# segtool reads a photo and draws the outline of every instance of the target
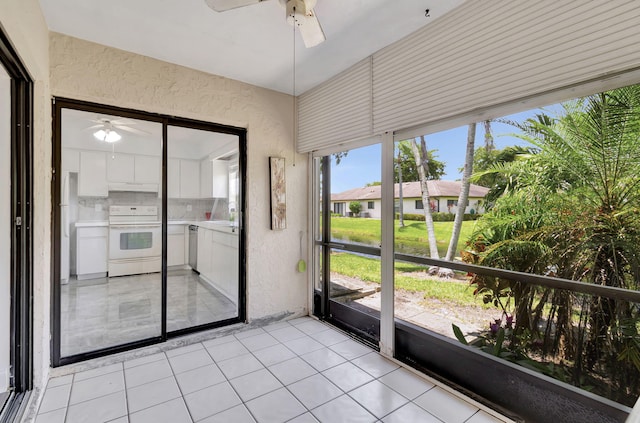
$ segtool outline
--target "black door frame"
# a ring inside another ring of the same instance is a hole
[[[65,98],[54,98],[52,102],[53,118],[52,168],[54,169],[51,188],[52,194],[52,242],[51,315],[52,328],[51,345],[51,359],[53,367],[74,363],[159,343],[174,337],[233,324],[246,322],[246,225],[245,221],[246,197],[246,168],[247,130],[242,128],[124,108]],[[60,352],[61,330],[61,303],[60,270],[61,215],[60,210],[61,188],[58,174],[61,170],[62,151],[61,126],[61,109],[69,109],[121,116],[127,118],[156,122],[162,124],[162,233],[163,243],[162,247],[161,296],[161,331],[160,335],[136,341],[61,358]],[[167,305],[167,188],[167,154],[168,126],[177,126],[228,134],[237,135],[239,140],[241,187],[241,210],[239,222],[239,298],[238,317],[191,327],[174,331],[167,331],[166,321]]]
[[[12,220],[11,239],[11,281],[10,362],[12,367],[11,382],[12,396],[4,409],[0,406],[3,418],[11,419],[17,416],[32,387],[33,380],[33,357],[32,353],[33,315],[33,230],[33,81],[4,31],[0,27],[0,65],[4,67],[11,80],[11,216]]]

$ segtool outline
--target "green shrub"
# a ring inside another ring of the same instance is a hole
[[[451,222],[455,220],[455,214],[451,213],[443,212],[432,212],[432,218],[434,222]],[[407,213],[403,215],[403,219],[410,221],[425,221],[425,217],[424,214],[413,214]],[[481,215],[475,214],[465,214],[463,220],[466,221],[476,220],[481,217]],[[396,213],[396,220],[400,219],[399,218],[399,213]]]
[[[362,209],[362,205],[361,203],[356,201],[353,201],[349,203],[349,210],[354,214],[352,215],[357,217],[360,213]]]

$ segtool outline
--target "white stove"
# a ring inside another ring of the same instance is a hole
[[[157,206],[109,206],[109,254],[108,267],[109,277],[147,273],[160,272],[161,268],[162,240],[161,223],[159,219]]]

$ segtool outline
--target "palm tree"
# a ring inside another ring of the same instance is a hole
[[[449,261],[453,260],[459,238],[463,220],[468,201],[468,197],[470,186],[470,179],[473,169],[473,161],[475,146],[476,123],[471,123],[468,128],[467,143],[464,167],[460,193],[450,241],[445,259]]]
[[[495,170],[509,176],[510,186],[480,222],[466,259],[485,265],[541,274],[552,274],[581,282],[638,290],[640,278],[640,107],[640,86],[631,86],[591,96],[563,104],[563,114],[555,118],[542,113],[518,126],[523,132],[522,138],[534,145],[538,151],[525,159],[501,164]],[[628,302],[600,297],[588,297],[563,291],[530,287],[514,282],[476,276],[479,293],[492,299],[513,298],[516,317],[515,343],[520,342],[518,337],[530,332],[543,341],[542,354],[553,354],[572,363],[571,382],[580,385],[585,370],[601,371],[608,380],[609,393],[624,402],[640,393],[640,345],[637,341],[640,310]]]
[[[428,238],[430,253],[430,258],[439,258],[436,240],[432,214],[431,215],[430,199],[427,181],[429,165],[428,162],[428,151],[426,145],[425,136],[420,136],[420,146],[414,138],[411,142],[411,147],[416,163],[421,187],[423,207]]]

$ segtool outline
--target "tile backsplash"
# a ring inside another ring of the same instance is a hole
[[[106,198],[100,197],[78,197],[78,221],[104,221],[108,220],[109,205],[152,205],[161,208],[161,200],[155,193],[135,192],[110,192],[110,196]],[[224,220],[228,219],[228,210],[226,198],[214,199],[168,199],[168,220],[185,220],[194,221],[205,220],[207,212],[211,213],[211,220]]]

